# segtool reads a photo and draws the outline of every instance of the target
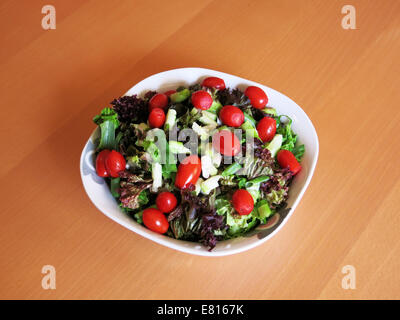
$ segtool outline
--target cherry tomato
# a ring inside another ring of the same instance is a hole
[[[233,127],[239,127],[243,124],[244,120],[244,115],[242,111],[237,107],[231,105],[227,105],[222,108],[219,114],[219,116],[222,122],[226,125]]]
[[[170,192],[162,192],[157,196],[156,201],[157,208],[162,212],[165,213],[169,213],[175,208],[177,204],[177,200],[174,194]]]
[[[250,193],[246,190],[242,189],[236,190],[232,197],[232,203],[235,210],[241,215],[247,215],[251,213],[254,207],[254,202],[253,198]]]
[[[171,94],[176,93],[176,90],[169,90],[163,93],[168,97],[170,97]]]
[[[148,120],[149,122],[150,127],[155,128],[161,128],[163,125],[165,121],[166,116],[163,110],[159,108],[155,108],[150,112]]]
[[[230,131],[225,129],[218,132],[214,134],[212,140],[213,148],[220,153],[226,156],[232,156],[236,155],[240,152],[241,148],[241,144],[238,138],[234,133]]]
[[[161,93],[157,93],[150,99],[149,104],[149,111],[151,111],[156,108],[160,108],[165,110],[168,104],[168,96],[165,94]]]
[[[126,162],[122,154],[114,150],[112,150],[108,155],[105,161],[106,168],[112,178],[113,176],[114,178],[119,176],[118,173],[124,170],[126,166]]]
[[[277,160],[279,164],[282,168],[289,168],[293,175],[296,175],[301,169],[302,168],[300,164],[297,160],[293,153],[288,150],[283,149],[278,152],[277,156]]]
[[[201,162],[200,158],[196,155],[190,155],[183,160],[180,164],[177,171],[175,182],[175,186],[181,189],[185,189],[190,185],[196,183],[200,175],[201,171]]]
[[[192,103],[197,109],[206,110],[210,108],[213,102],[213,100],[210,94],[207,92],[203,90],[199,90],[199,91],[194,92],[191,97],[191,101]]]
[[[263,142],[268,142],[272,140],[275,135],[276,131],[276,122],[273,118],[267,117],[265,117],[261,119],[257,125],[257,131],[259,136]]]
[[[249,99],[253,107],[260,109],[264,108],[268,102],[268,98],[266,94],[261,88],[254,86],[250,86],[245,90],[245,94]]]
[[[103,177],[109,177],[109,173],[106,168],[105,161],[110,153],[112,151],[108,150],[102,150],[98,155],[96,159],[96,171],[98,176]]]
[[[153,231],[158,233],[163,234],[167,232],[169,227],[169,224],[166,217],[165,216],[162,212],[156,209],[152,208],[148,208],[143,211],[143,217],[142,217],[144,225],[149,229]]]
[[[223,79],[216,77],[207,77],[202,81],[201,86],[211,88],[215,88],[219,90],[222,90],[226,88],[225,83]]]

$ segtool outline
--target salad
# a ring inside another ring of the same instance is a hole
[[[95,163],[97,175],[104,178],[122,211],[152,231],[180,240],[200,242],[212,250],[218,241],[229,239],[243,235],[261,224],[266,224],[279,209],[285,206],[291,181],[301,169],[301,161],[306,147],[297,143],[297,137],[292,128],[292,121],[287,115],[279,115],[275,109],[268,105],[268,96],[261,88],[249,85],[244,92],[237,88],[227,88],[223,79],[209,76],[200,83],[163,92],[148,91],[141,97],[134,95],[121,97],[112,101],[110,106],[103,109],[93,120],[100,130],[100,136],[96,143]]]

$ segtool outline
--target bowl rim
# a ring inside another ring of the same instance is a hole
[[[127,95],[143,82],[148,80],[153,77],[159,77],[172,72],[183,71],[199,71],[206,75],[223,77],[224,76],[234,77],[252,85],[257,85],[266,88],[283,96],[288,99],[299,108],[299,112],[303,114],[304,118],[308,123],[311,129],[312,135],[312,139],[315,144],[315,152],[312,158],[309,173],[305,179],[305,181],[287,215],[273,231],[265,237],[256,241],[234,249],[230,248],[220,251],[197,250],[191,247],[183,245],[186,243],[191,245],[195,244],[201,246],[200,243],[185,241],[172,238],[149,231],[142,230],[145,228],[132,219],[133,224],[128,224],[104,210],[96,202],[91,196],[85,185],[85,181],[83,171],[83,166],[85,159],[87,148],[98,128],[95,128],[83,147],[80,158],[80,171],[82,183],[87,195],[96,208],[109,218],[126,228],[144,237],[157,243],[175,250],[195,255],[211,257],[225,256],[240,253],[251,249],[262,244],[271,238],[285,225],[292,215],[303,196],[310,183],[313,176],[319,155],[319,141],[317,133],[312,122],[304,110],[298,104],[281,92],[259,83],[234,75],[210,69],[197,67],[187,67],[183,68],[172,69],[153,74],[143,79],[131,87],[123,96]]]

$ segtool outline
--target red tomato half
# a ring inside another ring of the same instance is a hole
[[[231,105],[227,105],[222,108],[219,114],[219,116],[221,120],[225,125],[233,127],[239,127],[243,124],[244,120],[244,115],[242,111],[237,107]]]
[[[150,127],[155,128],[161,128],[163,125],[165,121],[166,116],[163,110],[159,108],[155,108],[150,112],[148,120]]]
[[[118,177],[119,175],[118,173],[124,170],[126,166],[126,162],[122,154],[114,150],[112,150],[107,157],[105,161],[106,168],[109,173],[111,177]]]
[[[276,123],[275,119],[269,117],[265,117],[261,119],[257,125],[257,131],[259,136],[263,142],[268,142],[272,140],[275,135],[276,131]]]
[[[176,93],[176,90],[169,90],[163,93],[168,97],[170,97],[171,94]]]
[[[220,153],[226,156],[234,156],[238,154],[240,152],[241,148],[241,144],[238,138],[234,133],[230,131],[225,129],[218,132],[213,135],[212,142],[213,148]]]
[[[157,208],[162,212],[165,213],[169,213],[175,208],[177,204],[177,200],[174,194],[166,191],[167,192],[162,192],[157,196],[156,201]]]
[[[109,177],[109,173],[106,168],[105,162],[107,158],[111,151],[109,150],[102,150],[98,155],[96,159],[96,171],[98,176],[103,177]]]
[[[183,160],[180,164],[177,171],[175,182],[175,186],[181,189],[185,189],[191,184],[195,185],[201,173],[201,162],[200,158],[196,155],[190,155]]]
[[[158,233],[163,234],[167,232],[169,227],[169,224],[166,217],[165,216],[162,212],[156,209],[152,208],[148,208],[143,211],[143,222],[146,227],[151,230]]]
[[[250,86],[245,90],[245,94],[249,99],[253,107],[260,109],[264,108],[268,102],[268,98],[266,94],[261,88],[254,86]]]
[[[301,170],[301,166],[299,162],[297,160],[293,153],[288,150],[283,149],[278,152],[277,156],[277,160],[279,164],[282,168],[289,168],[293,175],[295,175]]]
[[[202,81],[201,86],[211,88],[217,88],[215,89],[222,90],[226,88],[225,83],[223,79],[216,77],[210,77],[206,78]]]
[[[246,190],[242,189],[236,190],[232,197],[232,202],[233,206],[237,213],[241,215],[246,215],[250,214],[254,207],[254,202],[253,198],[250,193]]]
[[[150,99],[149,104],[149,111],[150,111],[156,108],[160,108],[165,110],[168,104],[168,98],[166,94],[161,93],[157,93]]]
[[[199,91],[194,92],[191,97],[191,101],[192,103],[197,109],[206,110],[210,108],[213,102],[213,100],[210,94],[207,92],[203,90],[199,90]]]

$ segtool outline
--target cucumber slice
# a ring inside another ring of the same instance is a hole
[[[152,190],[153,192],[157,192],[158,188],[162,186],[162,168],[161,164],[157,163],[153,163],[152,166],[152,177],[153,181]]]
[[[170,141],[169,144],[169,151],[175,154],[186,153],[184,154],[192,152],[189,150],[191,149],[185,148],[182,142],[174,141]]]
[[[219,124],[216,122],[217,118],[216,114],[210,113],[212,112],[204,111],[204,110],[200,113],[202,114],[200,118],[199,117],[199,121],[203,123],[204,124],[209,125],[213,125],[217,126]]]
[[[200,184],[202,193],[206,194],[206,195],[210,193],[213,189],[217,188],[219,185],[218,180],[223,176],[219,175],[217,175],[207,179]]]
[[[272,157],[275,157],[280,148],[281,148],[283,140],[283,136],[280,134],[276,134],[269,144],[268,144],[267,148],[271,153]]]
[[[215,168],[213,164],[212,159],[209,155],[204,155],[201,157],[202,175],[205,179],[206,179],[217,174],[218,172],[217,168]]]
[[[165,120],[164,130],[168,130],[174,126],[176,119],[177,114],[176,110],[172,109],[169,109],[166,116],[166,122]]]
[[[186,88],[182,90],[177,92],[170,95],[170,98],[171,102],[176,103],[182,102],[188,98],[189,98],[191,94],[189,89]]]
[[[260,219],[264,219],[269,217],[273,213],[268,204],[267,200],[261,200],[257,205],[257,214]]]
[[[196,196],[198,196],[201,190],[201,184],[204,180],[200,177],[199,177],[195,185],[195,192]]]

